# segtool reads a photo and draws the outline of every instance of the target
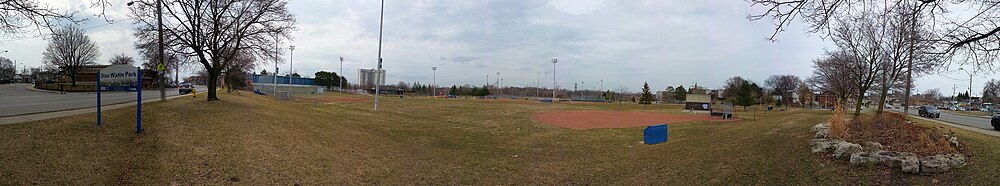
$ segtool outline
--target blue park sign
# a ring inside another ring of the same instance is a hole
[[[97,83],[97,120],[98,126],[102,126],[101,113],[101,91],[135,91],[137,96],[136,116],[136,133],[139,133],[143,131],[141,124],[141,108],[142,104],[141,91],[141,81],[142,73],[140,68],[128,65],[113,65],[102,69],[98,72]]]

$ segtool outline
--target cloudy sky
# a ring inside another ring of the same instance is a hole
[[[437,66],[437,83],[442,86],[461,84],[484,85],[488,74],[492,85],[498,71],[506,86],[533,86],[538,79],[542,87],[552,87],[553,66],[548,59],[558,58],[556,69],[558,86],[571,89],[575,81],[581,83],[580,89],[600,89],[602,79],[604,89],[616,89],[621,85],[638,92],[643,82],[648,82],[654,90],[670,86],[698,84],[712,88],[720,88],[725,79],[732,76],[743,76],[759,82],[774,74],[791,74],[805,78],[812,72],[811,61],[832,48],[830,41],[804,32],[798,21],[778,36],[778,43],[763,39],[771,34],[773,27],[770,21],[749,22],[745,17],[751,9],[745,2],[728,0],[673,1],[550,0],[488,1],[386,0],[382,53],[388,82],[394,84],[399,81],[428,83],[432,81],[431,67]],[[295,72],[309,76],[318,71],[340,71],[339,57],[344,57],[343,70],[349,81],[356,82],[358,68],[375,68],[378,52],[379,0],[296,0],[289,3],[289,9],[296,14],[299,27],[291,44],[296,46],[292,63]],[[116,20],[113,25],[93,16],[84,26],[101,47],[102,56],[99,62],[104,64],[113,54],[124,53],[135,55],[132,45],[132,26],[126,15],[125,1],[113,1],[117,5],[106,9],[110,18]],[[0,55],[30,66],[39,66],[46,41],[40,38],[0,38],[0,50],[11,51]],[[952,73],[929,75],[916,80],[918,90],[938,88],[944,95],[951,95],[953,86],[957,84],[959,90],[968,89],[968,75],[960,71]],[[81,16],[92,16],[95,10],[78,0],[42,1],[47,4],[67,10],[82,10]],[[974,95],[978,95],[984,79],[997,78],[992,75],[975,76]],[[280,65],[281,72],[287,73],[290,57],[286,55]],[[273,71],[274,63],[267,63],[267,71]]]

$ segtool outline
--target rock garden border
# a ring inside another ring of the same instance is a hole
[[[848,159],[851,164],[857,165],[872,164],[886,166],[892,168],[899,168],[902,172],[909,173],[936,173],[945,172],[955,168],[960,168],[966,165],[966,158],[961,154],[954,153],[948,154],[941,154],[919,158],[914,153],[882,150],[882,145],[876,142],[864,142],[864,145],[849,142],[831,137],[828,123],[821,123],[814,126],[811,130],[815,135],[810,144],[813,153],[833,153],[833,157],[837,159]],[[950,137],[945,135],[953,146],[959,146],[957,137]]]

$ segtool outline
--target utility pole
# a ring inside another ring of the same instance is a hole
[[[159,65],[164,65],[164,52],[163,35],[162,10],[161,5],[163,0],[157,0],[157,8],[158,30],[158,55]],[[164,80],[163,75],[165,75],[162,70],[156,74],[160,74],[159,80],[160,88],[161,101],[165,101],[165,91]],[[155,70],[160,70],[159,68]]]
[[[556,88],[557,90],[556,81],[556,63],[558,62],[557,59],[551,59],[551,63],[553,64],[553,88],[552,99],[552,103],[555,103],[556,101]]]
[[[382,63],[381,53],[382,39],[383,20],[384,16],[384,0],[381,1],[380,14],[379,36],[378,53],[378,65],[377,67],[375,80],[376,80],[375,98],[375,102],[374,109],[376,113],[378,110],[378,106],[379,88],[381,83],[379,80],[379,76],[381,75]]]

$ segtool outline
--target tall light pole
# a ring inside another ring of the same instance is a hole
[[[292,62],[293,64],[294,51],[295,47],[294,45],[290,45],[290,60],[289,67],[290,65],[289,72],[289,83],[288,81],[289,87],[288,86],[289,93],[291,90],[292,81],[292,77],[291,74],[293,73]]]
[[[379,33],[378,56],[378,63],[376,71],[376,76],[374,79],[376,80],[375,93],[375,100],[374,111],[377,112],[378,110],[378,102],[380,82],[379,76],[381,75],[382,63],[382,59],[381,57],[382,51],[381,52],[382,41],[383,17],[384,19],[384,0],[380,0],[380,16]]]
[[[556,101],[556,73],[556,67],[557,59],[551,59],[551,61],[550,61],[553,65],[553,88],[552,99],[552,103],[555,103]]]
[[[973,81],[973,73],[968,72],[968,71],[963,68],[958,69],[964,71],[970,76],[969,83],[969,89],[967,95],[969,100],[970,100],[969,104],[970,108],[969,110],[971,110],[972,104],[971,97]]]
[[[338,81],[340,82],[339,84],[340,88],[340,92],[342,93],[344,88],[343,81],[344,78],[342,77],[344,76],[343,71],[343,57],[340,57],[340,76]]]
[[[437,67],[432,67],[433,75],[432,92],[432,96],[437,96],[436,91],[437,88],[436,83],[436,71]]]
[[[536,88],[536,100],[539,96],[540,86],[539,87],[540,79],[540,72],[536,72],[536,82],[535,80],[536,85],[535,90]]]

